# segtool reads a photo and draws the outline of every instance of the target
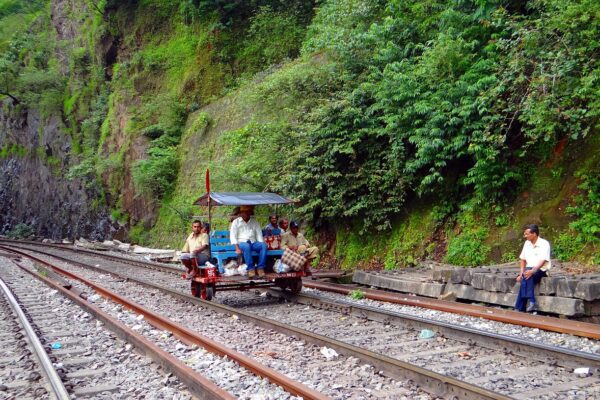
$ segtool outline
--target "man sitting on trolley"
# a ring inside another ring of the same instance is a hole
[[[192,224],[192,232],[187,238],[180,257],[181,262],[187,268],[188,276],[190,279],[197,275],[197,267],[205,264],[210,258],[210,249],[209,236],[210,226],[208,223],[202,224],[200,220],[195,220]],[[193,260],[195,259],[196,262],[194,266]]]
[[[306,258],[307,262],[306,267],[310,266],[313,260],[317,258],[319,253],[318,247],[310,245],[308,241],[299,230],[299,224],[293,220],[289,225],[290,230],[282,235],[281,248],[284,249],[289,249],[300,254]]]
[[[258,273],[259,278],[265,275],[264,269],[266,264],[267,254],[267,246],[264,242],[261,227],[253,216],[253,206],[240,206],[239,217],[232,222],[230,230],[230,243],[235,246],[235,252],[239,255],[243,255],[247,268],[248,278],[253,278]],[[258,264],[254,266],[254,261],[252,255],[253,250],[258,253]]]

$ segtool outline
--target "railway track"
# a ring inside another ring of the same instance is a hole
[[[69,399],[70,397],[59,375],[44,347],[46,337],[40,337],[41,333],[37,324],[33,322],[28,310],[24,308],[22,302],[4,282],[16,278],[10,274],[2,273],[0,277],[0,311],[4,317],[0,322],[0,342],[3,348],[3,353],[0,363],[8,367],[3,369],[0,376],[2,380],[0,397],[10,397],[28,399],[47,397],[59,399]]]
[[[91,314],[120,331],[120,334],[144,353],[150,356],[158,365],[171,374],[166,377],[164,382],[174,386],[179,382],[177,378],[189,388],[192,394],[199,398],[208,399],[231,399],[235,398],[250,399],[255,392],[263,393],[264,399],[287,399],[295,397],[280,387],[273,385],[238,366],[230,360],[208,354],[204,349],[198,349],[192,336],[184,337],[185,328],[179,327],[179,331],[176,335],[167,334],[162,330],[158,330],[150,324],[155,322],[149,314],[140,314],[128,312],[119,306],[113,308],[113,317],[96,306],[83,301],[76,295],[58,286],[54,288],[61,291],[86,309],[88,318]],[[275,381],[287,383],[289,391],[295,392],[307,399],[326,399],[327,397],[299,383],[281,376],[271,371]],[[109,394],[118,390],[118,385],[109,386],[104,385],[94,389],[80,389],[81,382],[77,381],[78,387],[74,392],[78,398],[92,395],[95,398],[119,398]],[[249,359],[245,367],[265,370],[269,369]],[[37,274],[29,268],[20,265],[18,275]],[[208,379],[198,373],[198,369],[221,386],[227,387],[227,391],[219,387]],[[185,388],[181,386],[173,398],[187,398],[178,392],[185,393]],[[103,353],[101,348],[85,350],[87,354]],[[168,321],[163,320],[160,325],[164,329],[172,329]],[[127,370],[112,374],[117,377],[130,374]],[[50,313],[46,309],[46,318],[56,320],[54,313]],[[71,349],[67,352],[80,354],[83,349],[75,350]],[[12,269],[2,268],[2,273],[12,273]],[[87,327],[80,335],[85,336],[85,333],[94,328]],[[52,275],[50,271],[41,270],[43,275]],[[146,380],[141,375],[136,385]],[[234,352],[230,352],[227,356],[236,359]],[[47,278],[39,277],[47,283],[51,283]],[[83,373],[79,371],[73,375],[78,377]],[[32,282],[29,276],[24,282]],[[160,388],[151,388],[158,392]],[[148,323],[143,317],[148,317]]]
[[[72,277],[73,272],[80,273],[97,282],[101,281],[112,290],[147,305],[151,309],[162,312],[166,316],[181,323],[198,332],[203,332],[237,350],[277,369],[280,375],[286,375],[310,384],[332,398],[367,398],[396,399],[399,389],[406,393],[406,398],[419,398],[424,400],[432,398],[413,384],[394,381],[369,365],[360,365],[355,357],[340,357],[333,361],[326,361],[320,352],[321,348],[301,340],[300,335],[282,335],[269,326],[263,327],[245,323],[237,311],[232,309],[227,318],[223,318],[223,314],[200,308],[188,301],[189,296],[175,292],[175,296],[184,296],[185,301],[181,302],[166,296],[158,290],[148,290],[149,286],[135,285],[132,278],[127,281],[113,274],[114,279],[96,272],[82,271],[78,268],[53,261],[69,272],[66,274]],[[335,383],[341,371],[345,371],[348,376],[355,376],[352,380],[341,384]],[[465,398],[490,398],[478,395]]]
[[[256,314],[262,314],[310,332],[314,335],[306,341],[330,346],[343,354],[351,353],[392,376],[399,377],[406,376],[408,372],[399,373],[398,368],[406,361],[410,361],[408,368],[415,375],[420,368],[432,368],[447,378],[456,377],[488,388],[490,393],[518,398],[570,398],[575,393],[594,396],[599,389],[597,376],[598,356],[560,349],[542,345],[532,346],[525,341],[517,341],[497,336],[493,337],[476,332],[449,326],[443,327],[430,321],[411,321],[374,310],[368,310],[337,302],[324,301],[313,296],[299,296],[296,300],[305,305],[279,304],[264,298],[255,299],[252,304],[243,306],[253,311],[248,313],[232,310],[221,305],[202,302],[168,288],[160,290],[170,290],[172,294],[222,312],[233,313],[256,324],[273,327],[268,321],[256,318]],[[174,281],[169,285],[181,288],[181,279],[175,283],[174,271],[170,267],[159,272],[145,273],[145,277],[161,282]],[[573,376],[573,367],[589,364],[594,374],[588,377]],[[434,340],[420,340],[415,336],[426,326],[438,334]],[[437,381],[433,386],[442,385],[444,389],[437,388],[439,394],[446,395],[452,379]],[[521,383],[530,370],[543,372],[544,377]],[[379,360],[378,353],[393,355],[394,367]],[[105,265],[114,273],[126,274],[127,266]],[[289,330],[285,323],[276,329],[298,336],[307,332]],[[334,336],[338,342],[326,342],[325,336]],[[417,383],[426,387],[428,383],[411,376]],[[355,348],[374,350],[361,354]],[[470,397],[465,393],[454,393],[461,397]],[[588,387],[584,390],[575,390],[574,387]],[[446,363],[452,363],[452,368],[446,368]],[[152,284],[140,282],[148,286],[158,287]],[[331,332],[334,325],[338,332]],[[435,388],[428,387],[435,394]]]
[[[570,334],[592,339],[600,339],[600,327],[596,324],[529,314],[491,307],[440,300],[430,298],[359,287],[365,298],[387,303],[398,304],[430,309],[455,314],[477,317],[505,323],[540,329],[547,331]],[[105,252],[76,248],[70,246],[54,244],[45,244],[44,247],[60,249],[78,254],[86,254],[114,261],[120,264],[125,263],[132,266],[158,271],[169,272],[180,276],[184,271],[183,267],[168,265],[162,263],[143,261],[136,258],[119,256]],[[357,288],[352,286],[336,284],[311,280],[304,280],[305,287],[346,295]],[[8,243],[21,244],[26,243],[39,248],[41,244],[37,242],[25,242],[10,240],[0,240]]]
[[[176,378],[166,385],[162,376],[140,355],[132,352],[131,345],[118,339],[88,312],[82,310],[74,303],[64,299],[59,293],[60,288],[47,287],[43,283],[31,278],[26,272],[5,262],[0,262],[0,273],[5,293],[9,293],[15,300],[11,308],[21,314],[30,327],[22,323],[16,324],[6,317],[2,324],[11,324],[12,328],[2,332],[7,334],[2,343],[5,347],[15,340],[21,352],[7,352],[7,357],[1,360],[0,369],[3,373],[1,399],[59,399],[82,398],[108,399],[162,395],[166,397],[178,395],[180,399],[188,399],[192,397]],[[24,348],[26,342],[37,343],[29,349]],[[38,362],[32,362],[30,354],[34,354]],[[5,316],[12,314],[6,311]]]

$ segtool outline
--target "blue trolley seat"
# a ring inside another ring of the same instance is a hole
[[[230,243],[230,231],[212,231],[210,237],[211,258],[215,259],[220,273],[224,273],[224,265],[228,259],[235,258],[238,256],[235,250],[235,246]],[[267,250],[267,256],[280,257],[283,255],[283,250]],[[251,256],[259,256],[258,252],[253,251]]]

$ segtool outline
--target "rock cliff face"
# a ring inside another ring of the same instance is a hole
[[[0,234],[6,233],[20,223],[29,225],[37,235],[56,239],[65,238],[74,238],[82,236],[99,239],[113,236],[118,229],[118,224],[111,222],[105,202],[101,200],[101,193],[92,182],[86,182],[81,179],[69,180],[66,175],[71,165],[71,138],[65,128],[61,115],[46,116],[42,117],[39,112],[13,105],[9,99],[0,104],[0,147],[3,151],[0,160]],[[71,17],[85,11],[85,4],[71,0],[53,0],[51,4],[51,17],[52,25],[59,39],[67,42],[74,39],[80,32],[79,20]],[[69,62],[66,54],[57,54],[63,68],[62,73],[67,75]]]
[[[63,177],[69,167],[70,137],[65,133],[61,119],[53,116],[43,120],[39,114],[31,110],[18,113],[5,103],[0,110],[0,147],[8,149],[0,160],[0,233],[5,233],[19,223],[30,225],[38,235],[56,239],[68,237],[73,238],[81,236],[99,239],[111,236],[116,232],[118,226],[110,221],[107,210],[97,200],[100,194],[94,187],[79,179],[71,181]]]

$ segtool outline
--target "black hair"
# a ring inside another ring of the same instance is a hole
[[[525,226],[525,229],[528,229],[531,233],[535,233],[538,237],[539,235],[539,229],[538,225],[534,224],[529,224]]]
[[[198,219],[197,219],[193,221],[193,224],[202,224],[202,222]]]
[[[271,214],[270,216],[269,214],[269,220],[274,217],[277,219],[279,217],[275,214]]]
[[[202,226],[205,230],[210,231],[210,224],[208,223],[204,223]]]

